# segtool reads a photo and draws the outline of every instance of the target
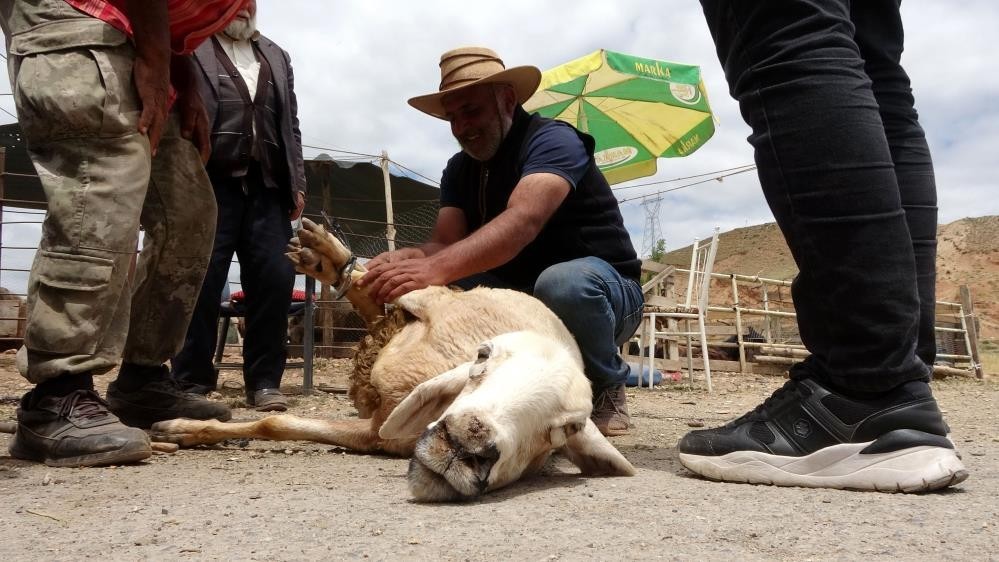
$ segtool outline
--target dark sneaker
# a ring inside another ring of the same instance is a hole
[[[631,425],[626,402],[625,385],[609,387],[598,392],[595,396],[591,419],[604,436],[615,436],[629,434]]]
[[[150,440],[144,431],[123,425],[108,409],[107,405],[95,392],[88,390],[77,390],[63,397],[45,396],[35,398],[30,391],[23,398],[17,412],[18,426],[10,448],[11,457],[40,462],[53,467],[87,467],[135,462],[151,457]]]
[[[181,380],[177,380],[179,387],[185,392],[206,396],[218,388],[214,385],[205,385]]]
[[[288,404],[287,398],[276,388],[259,389],[246,397],[249,406],[254,407],[255,410],[263,412],[274,411],[283,412],[287,410]]]
[[[964,481],[968,474],[947,434],[947,428],[927,383],[918,381],[909,382],[876,399],[860,400],[845,397],[809,378],[795,376],[754,410],[720,428],[691,431],[678,444],[680,462],[689,470],[709,479],[745,483],[894,492],[921,492],[939,489]]]
[[[231,411],[227,405],[209,400],[205,396],[183,391],[174,379],[153,380],[135,391],[125,391],[119,388],[118,381],[113,382],[108,386],[107,396],[109,407],[125,424],[135,427],[148,428],[156,422],[179,418],[187,418],[201,420],[216,419],[220,421],[228,421],[231,417]]]

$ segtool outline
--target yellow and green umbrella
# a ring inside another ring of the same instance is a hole
[[[714,124],[699,67],[632,56],[605,50],[600,50],[544,72],[540,88],[524,105],[526,111],[565,121],[594,137],[596,142],[595,155],[598,166],[611,184],[655,174],[657,157],[684,157],[703,145],[714,133]]]

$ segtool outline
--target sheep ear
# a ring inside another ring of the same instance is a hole
[[[579,422],[574,422],[571,428],[566,426],[566,445],[561,449],[561,453],[580,469],[584,475],[629,476],[635,475],[635,469],[627,459],[604,437],[592,421],[588,417],[583,427],[579,429]]]
[[[391,413],[379,429],[379,437],[386,439],[402,439],[416,437],[422,434],[429,424],[437,420],[463,389],[469,378],[469,374],[472,363],[468,362],[428,380],[417,386]]]
[[[428,321],[430,313],[434,306],[440,304],[440,299],[445,295],[452,293],[452,290],[444,287],[431,286],[423,289],[412,291],[396,299],[394,304],[400,307],[422,321]]]

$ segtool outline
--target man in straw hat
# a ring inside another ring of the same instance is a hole
[[[447,122],[463,150],[451,158],[443,173],[439,215],[430,241],[420,246],[383,253],[368,263],[369,272],[361,281],[380,302],[391,301],[408,292],[431,285],[453,284],[466,288],[482,285],[520,290],[534,295],[554,311],[577,339],[594,392],[593,420],[605,435],[627,434],[630,423],[623,392],[629,369],[618,353],[618,346],[633,334],[640,320],[643,297],[638,281],[641,268],[614,196],[593,160],[594,139],[565,123],[527,114],[520,105],[536,91],[542,75],[533,65],[507,69],[495,51],[471,47],[451,50],[440,57],[441,81],[438,92],[409,99],[410,106]]]

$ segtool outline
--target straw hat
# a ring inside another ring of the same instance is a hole
[[[441,80],[438,92],[411,98],[407,102],[416,109],[438,118],[445,119],[441,100],[446,95],[477,84],[504,83],[512,85],[517,95],[518,103],[522,103],[533,95],[541,81],[541,71],[533,66],[520,66],[506,69],[504,63],[495,52],[487,48],[475,47],[464,47],[445,52],[440,59]]]

